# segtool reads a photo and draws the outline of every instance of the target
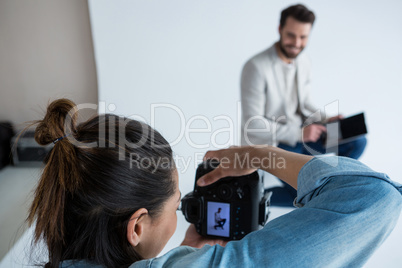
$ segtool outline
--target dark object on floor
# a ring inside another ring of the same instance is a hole
[[[26,164],[33,163],[42,163],[46,156],[52,148],[53,143],[52,145],[42,146],[37,143],[34,138],[34,131],[27,131],[20,135],[18,134],[14,136],[12,140],[13,146],[13,159],[14,165]]]
[[[0,169],[11,163],[11,142],[12,138],[14,135],[14,131],[11,123],[9,122],[0,122]]]

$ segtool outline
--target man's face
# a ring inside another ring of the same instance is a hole
[[[288,58],[292,59],[297,57],[307,44],[312,25],[311,23],[306,23],[298,21],[292,17],[288,17],[283,27],[279,26],[280,41],[279,41],[281,52]]]

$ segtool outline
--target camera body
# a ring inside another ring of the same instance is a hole
[[[198,233],[202,236],[227,240],[239,240],[249,233],[262,228],[268,219],[269,211],[271,192],[264,194],[263,181],[263,177],[260,177],[257,171],[245,176],[223,178],[212,184],[204,187],[199,187],[196,182],[200,177],[216,168],[220,163],[215,160],[207,160],[198,166],[195,179],[194,190],[182,198],[182,211],[187,221],[194,224]]]

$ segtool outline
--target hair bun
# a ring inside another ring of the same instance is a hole
[[[47,111],[45,116],[43,120],[40,120],[38,125],[35,131],[35,139],[38,144],[42,145],[46,145],[63,136],[74,131],[75,131],[75,125],[77,117],[77,113],[76,104],[72,101],[68,99],[59,99],[54,101],[47,107]]]

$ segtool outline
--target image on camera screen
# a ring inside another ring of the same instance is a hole
[[[207,202],[207,234],[210,235],[220,236],[225,237],[229,237],[230,233],[230,204],[226,203],[216,202]]]

